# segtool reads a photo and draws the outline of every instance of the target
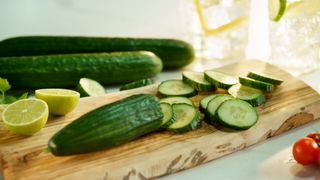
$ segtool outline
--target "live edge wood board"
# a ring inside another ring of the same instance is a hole
[[[94,153],[65,157],[56,157],[43,151],[46,147],[49,138],[63,127],[83,114],[100,106],[123,98],[133,94],[146,93],[156,94],[157,85],[153,85],[142,88],[110,94],[100,97],[82,98],[74,111],[63,117],[51,117],[45,127],[38,133],[30,137],[17,136],[7,131],[0,123],[0,168],[5,179],[78,179],[152,179],[170,174],[199,165],[240,150],[274,136],[319,118],[320,114],[320,97],[318,93],[301,81],[285,72],[269,64],[259,61],[244,61],[217,69],[222,72],[237,75],[246,75],[249,70],[271,74],[286,81],[272,93],[268,95],[267,102],[257,108],[260,115],[258,123],[247,131],[233,131],[226,129],[218,129],[203,122],[199,129],[183,134],[173,134],[165,131],[152,133],[126,144],[113,148]],[[201,94],[191,99],[197,104],[206,94]]]

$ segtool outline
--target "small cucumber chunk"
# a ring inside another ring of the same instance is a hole
[[[201,72],[185,71],[187,72],[183,72],[182,77],[183,77],[183,81],[188,84],[192,87],[198,91],[212,91],[216,89],[215,85],[209,82],[204,78],[204,74]]]
[[[266,92],[272,92],[274,89],[274,85],[260,81],[252,79],[247,77],[241,76],[239,76],[239,80],[240,84],[254,88],[259,89]]]
[[[141,87],[153,84],[153,83],[152,79],[148,78],[144,79],[143,79],[129,83],[126,84],[120,87],[120,91],[132,89]]]
[[[248,102],[238,99],[230,99],[225,101],[219,106],[219,107],[215,116],[218,122],[219,123],[225,127],[239,130],[243,130],[248,129],[254,125],[258,120],[258,114],[255,108],[252,107]]]
[[[161,95],[165,97],[176,96],[180,96],[189,97],[193,96],[197,94],[197,91],[189,85],[185,83],[181,80],[165,80],[167,81],[163,81],[158,87],[158,91]]]
[[[226,74],[211,70],[208,70],[204,72],[205,79],[211,83],[216,85],[218,87],[222,89],[227,89],[231,87],[233,85],[237,84],[238,82],[236,78],[232,76]]]
[[[186,97],[183,97],[177,96],[175,97],[170,97],[164,98],[160,100],[160,103],[169,103],[170,105],[179,103],[183,103],[188,104],[194,106],[195,106],[192,100]]]
[[[275,85],[280,85],[283,81],[283,80],[273,77],[269,75],[264,74],[251,71],[250,71],[247,76],[247,77],[260,81],[268,83]]]
[[[214,124],[216,120],[216,119],[215,115],[218,108],[221,104],[222,103],[227,100],[232,99],[233,99],[233,97],[229,95],[223,94],[219,94],[211,100],[209,102],[207,106],[206,112],[205,115],[205,121],[210,124]]]
[[[236,98],[246,101],[249,103],[253,106],[258,106],[262,104],[266,101],[264,93],[261,90],[253,88],[239,84],[235,85],[234,85],[228,90],[229,94]]]
[[[176,118],[175,119],[175,114],[172,106],[168,103],[160,103],[160,105],[162,112],[164,116],[162,120],[161,126],[160,127],[161,129],[165,129],[175,122]]]
[[[86,78],[81,78],[77,87],[77,91],[80,93],[81,97],[92,96],[98,96],[103,95],[107,92],[105,92],[105,88],[98,82],[92,79]]]
[[[200,117],[200,113],[197,108],[194,107],[188,104],[181,103],[179,104],[173,104],[172,106],[174,110],[176,117],[176,121],[167,128],[169,131],[177,133],[182,133],[190,131],[199,127],[201,118]]]

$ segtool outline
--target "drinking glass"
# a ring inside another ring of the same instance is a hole
[[[185,39],[195,47],[197,58],[208,60],[232,60],[244,58],[248,35],[248,20],[250,5],[250,0],[182,0],[183,6],[183,12],[184,22],[186,29]]]
[[[287,7],[284,16],[277,22],[270,22],[270,37],[271,51],[270,62],[284,69],[297,76],[317,69],[320,65],[320,0],[287,0]]]

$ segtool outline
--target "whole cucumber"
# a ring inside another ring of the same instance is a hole
[[[153,77],[162,70],[162,61],[155,55],[151,52],[141,51],[133,51],[131,52],[96,53],[78,54],[50,55],[40,56],[3,57],[0,57],[0,77],[6,78],[14,88],[28,88],[67,87],[76,87],[81,77],[85,77],[93,79],[105,85],[120,84],[126,83],[145,78]]]
[[[188,64],[191,63],[194,58],[194,50],[191,45],[183,41],[175,39],[138,38],[124,38],[116,37],[118,38],[104,37],[95,37],[49,36],[25,36],[21,37],[17,37],[4,40],[0,42],[0,56],[32,56],[37,55],[60,54],[81,53],[104,52],[127,51],[138,51],[136,50],[150,51],[157,55],[163,62],[165,68],[179,68]]]
[[[48,148],[55,156],[63,156],[86,153],[101,150],[123,144],[158,129],[162,122],[163,115],[158,101],[155,96],[148,94],[141,94],[137,95],[134,95],[113,103],[105,105],[82,116],[66,126],[54,135],[48,142]]]

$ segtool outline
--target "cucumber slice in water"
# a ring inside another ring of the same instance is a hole
[[[236,98],[246,101],[252,105],[253,106],[258,106],[265,102],[266,101],[264,93],[261,90],[253,88],[239,84],[233,86],[228,90],[229,94]]]
[[[197,91],[189,85],[185,83],[181,80],[165,80],[167,81],[163,81],[158,87],[158,93],[165,97],[176,96],[180,96],[189,97],[193,96],[197,94]]]
[[[191,86],[198,91],[212,91],[216,89],[215,85],[207,81],[204,77],[204,73],[200,72],[186,71],[187,72],[183,72],[182,77],[183,77],[183,81]]]
[[[211,83],[216,85],[218,87],[223,89],[227,89],[231,87],[233,85],[237,84],[238,82],[236,78],[232,76],[222,73],[215,71],[209,70],[204,72],[205,79]]]
[[[176,117],[176,121],[167,128],[169,131],[177,133],[182,133],[190,131],[199,127],[201,118],[200,115],[200,113],[198,109],[188,104],[180,103],[182,104],[173,104],[172,106],[174,110]]]
[[[248,102],[238,99],[231,99],[224,101],[219,107],[215,115],[218,122],[219,123],[225,127],[240,130],[248,129],[254,125],[258,120],[258,114],[255,108],[252,107]]]

